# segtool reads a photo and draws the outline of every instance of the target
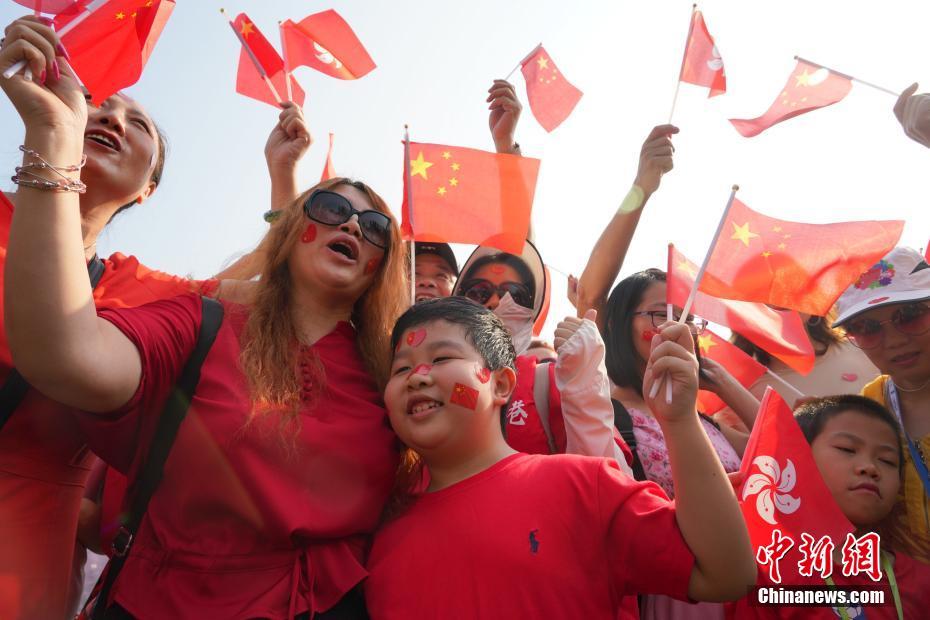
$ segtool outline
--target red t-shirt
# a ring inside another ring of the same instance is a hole
[[[300,414],[300,427],[282,435],[278,415],[256,418],[246,427],[251,408],[248,383],[239,366],[240,336],[249,312],[245,306],[225,303],[225,319],[202,367],[199,385],[165,466],[164,477],[151,502],[128,559],[114,589],[115,600],[133,615],[156,618],[281,618],[310,609],[321,611],[330,607],[366,576],[362,553],[392,487],[397,460],[396,439],[390,429],[379,391],[364,367],[353,327],[344,322],[302,353],[301,365],[308,368],[315,353],[325,374],[325,388]],[[142,462],[164,401],[195,344],[201,320],[201,299],[187,295],[131,309],[100,311],[100,316],[113,323],[135,344],[141,357],[142,376],[137,393],[126,406],[111,414],[79,414],[79,420],[95,453],[133,480]]]
[[[0,432],[0,538],[0,618],[64,618],[78,593],[73,591],[70,577],[75,541],[78,512],[85,482],[93,459],[69,409],[31,390]],[[196,290],[208,293],[216,289],[216,281],[194,281],[146,269],[133,257],[115,254],[104,261],[106,270],[94,295],[98,307],[119,307],[142,304]],[[4,269],[13,208],[9,200],[0,191],[0,293],[3,287]],[[0,384],[6,381],[12,366],[6,333],[3,327],[3,298],[0,294]]]
[[[904,620],[926,618],[930,612],[930,566],[921,563],[902,553],[895,553],[893,571],[901,599]],[[759,606],[750,604],[751,600],[747,597],[725,605],[727,618],[733,620],[801,620],[814,619],[835,620],[840,617],[831,607]],[[867,576],[843,577],[840,564],[835,564],[832,578],[837,586],[879,585],[885,587],[885,606],[863,606],[864,616],[870,620],[897,620],[897,613],[887,575],[883,575],[882,581],[877,583]],[[806,586],[827,587],[824,581],[816,571],[812,577],[802,577],[797,570],[797,563],[801,556],[793,548],[780,563],[782,586]],[[758,586],[775,586],[760,570]],[[853,608],[847,612],[851,619],[863,617]]]
[[[484,471],[447,488],[420,496],[404,514],[384,526],[376,535],[368,564],[370,575],[364,587],[371,618],[426,619],[485,618],[616,619],[620,597],[638,592],[665,594],[686,600],[694,559],[676,524],[674,505],[655,483],[634,481],[608,459],[570,455],[515,455],[508,457]]]

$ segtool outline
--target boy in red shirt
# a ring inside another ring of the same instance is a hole
[[[645,375],[646,393],[654,380],[673,382],[673,402],[666,405],[664,389],[659,399],[649,403],[666,434],[678,503],[672,504],[656,484],[633,481],[610,459],[569,455],[525,455],[509,448],[501,433],[501,411],[515,385],[513,345],[502,323],[492,312],[468,300],[454,297],[417,304],[400,317],[391,339],[396,352],[385,396],[391,422],[400,439],[417,453],[430,472],[429,488],[377,534],[370,557],[366,596],[371,618],[615,618],[620,597],[638,592],[667,594],[681,599],[722,601],[744,595],[757,576],[749,540],[733,490],[694,412],[699,374],[691,335],[686,325],[667,324],[655,339]]]

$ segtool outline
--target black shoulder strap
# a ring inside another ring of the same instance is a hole
[[[16,369],[12,368],[6,380],[0,389],[0,431],[25,397],[30,387],[23,377]],[[87,266],[89,276],[92,289],[96,288],[105,270],[105,266],[102,260],[95,254]]]
[[[178,380],[166,401],[150,444],[148,455],[130,492],[129,506],[122,525],[113,542],[113,555],[106,570],[104,580],[91,615],[91,620],[103,619],[111,589],[128,556],[133,540],[146,513],[147,507],[161,480],[164,466],[200,378],[201,367],[215,339],[223,318],[223,307],[218,301],[202,296],[202,321],[196,345],[186,363]]]
[[[632,420],[629,413],[622,403],[615,399],[611,399],[614,410],[614,420],[615,426],[631,451],[633,459],[632,468],[635,480],[643,481],[647,480],[642,464],[637,451],[637,444],[633,430]]]

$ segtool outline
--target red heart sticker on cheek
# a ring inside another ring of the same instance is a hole
[[[859,376],[855,373],[843,373],[841,376],[842,380],[846,381],[847,382],[853,382],[857,380]]]
[[[406,343],[410,346],[415,347],[419,345],[425,340],[426,336],[426,329],[419,329],[408,332],[406,339]]]
[[[658,332],[651,330],[644,330],[641,335],[641,339],[646,342],[651,342]]]
[[[373,273],[380,267],[381,262],[381,258],[374,258],[367,262],[364,272],[367,276]]]
[[[477,368],[477,377],[481,383],[486,383],[490,380],[491,372],[489,368],[483,367]]]
[[[304,243],[309,243],[315,240],[317,233],[317,229],[316,224],[310,223],[300,239]]]

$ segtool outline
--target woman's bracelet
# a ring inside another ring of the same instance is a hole
[[[21,145],[19,149],[28,157],[38,160],[38,162],[27,162],[20,166],[15,168],[15,175],[10,179],[17,185],[38,189],[52,191],[84,193],[86,189],[86,185],[78,179],[72,179],[63,173],[68,172],[79,172],[86,162],[86,155],[82,155],[81,162],[76,165],[55,166],[44,159],[38,152]],[[59,176],[62,180],[52,180],[36,172],[49,170]]]
[[[272,209],[265,212],[263,216],[264,221],[270,224],[277,220],[280,216],[282,214],[282,210],[276,210]]]

